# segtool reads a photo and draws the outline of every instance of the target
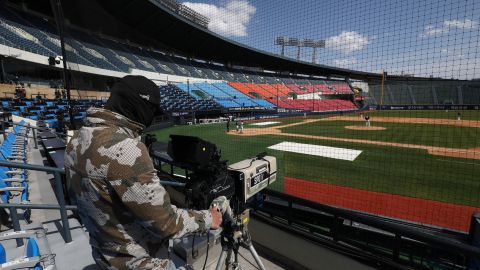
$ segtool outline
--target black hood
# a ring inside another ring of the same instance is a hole
[[[133,76],[129,75],[114,84],[111,90],[111,95],[105,107],[107,109],[120,114],[134,121],[144,125],[146,127],[150,125],[155,116],[162,114],[160,107],[160,91],[158,86],[152,81],[142,76]]]

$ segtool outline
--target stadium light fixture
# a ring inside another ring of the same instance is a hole
[[[297,60],[300,60],[300,56],[301,50],[302,47],[313,48],[312,63],[316,63],[316,52],[317,48],[325,48],[325,40],[303,39],[281,36],[277,36],[274,41],[274,44],[277,45],[281,46],[281,54],[282,58],[284,55],[284,51],[286,46],[295,47],[297,47]]]

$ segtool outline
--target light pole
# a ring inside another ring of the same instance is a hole
[[[277,114],[279,111],[279,79],[277,78],[275,79],[276,83],[276,91],[277,93],[276,92],[277,100]]]
[[[301,52],[301,48],[303,47],[312,48],[313,50],[312,61],[315,65],[316,59],[317,48],[325,48],[325,40],[302,39],[292,37],[288,37],[280,36],[274,39],[274,44],[277,45],[281,46],[281,55],[283,58],[284,54],[285,47],[297,47],[297,57],[296,55],[297,60],[300,60]]]

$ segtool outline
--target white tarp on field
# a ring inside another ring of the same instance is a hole
[[[291,142],[283,142],[267,147],[270,149],[289,152],[304,154],[343,160],[353,161],[361,154],[362,150],[354,150],[350,149],[333,147],[325,146],[310,144],[306,144]]]
[[[281,122],[275,121],[267,121],[265,122],[261,122],[253,123],[250,125],[255,126],[263,126],[276,124]]]

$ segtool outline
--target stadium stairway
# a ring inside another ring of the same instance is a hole
[[[35,256],[35,249],[29,239],[33,237],[38,248],[38,254],[42,257],[42,261],[48,265],[52,264],[50,254],[54,254],[54,263],[57,269],[82,269],[86,266],[95,264],[91,256],[91,251],[87,234],[79,222],[73,217],[73,213],[69,212],[69,222],[73,241],[66,245],[61,229],[60,214],[58,210],[48,210],[36,209],[32,210],[29,218],[22,214],[23,210],[17,210],[21,231],[39,231],[32,234],[38,238],[28,235],[22,238],[24,242],[30,245],[17,247],[17,238],[9,237],[7,238],[3,235],[11,235],[12,230],[7,223],[1,224],[0,229],[0,243],[6,255],[5,261],[13,264],[16,258],[22,258]],[[26,204],[46,204],[57,205],[58,203],[56,196],[51,183],[53,175],[40,171],[28,170],[28,199],[22,202]],[[29,137],[25,145],[26,163],[34,165],[47,165],[44,155],[40,149],[36,149],[32,136]],[[79,255],[82,260],[82,265],[76,266],[75,261],[78,261]],[[0,246],[0,254],[2,254],[2,249]],[[43,234],[43,238],[38,236]],[[87,269],[97,269],[95,265],[94,268]],[[42,269],[51,269],[47,267]]]

